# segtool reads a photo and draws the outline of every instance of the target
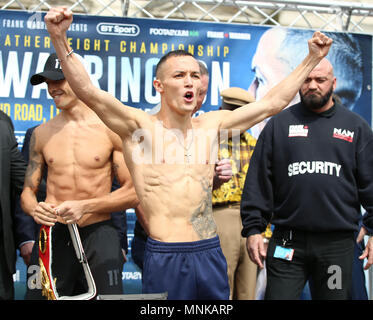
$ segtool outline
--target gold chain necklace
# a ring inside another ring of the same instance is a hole
[[[183,146],[184,152],[184,158],[186,158],[188,164],[190,162],[192,155],[190,152],[190,149],[193,143],[194,139],[194,130],[193,125],[191,130],[192,132],[192,137],[188,147],[186,147],[185,144],[185,139],[183,144],[179,138],[178,134],[174,133],[173,130],[179,130],[177,129],[173,129],[169,128],[163,124],[163,121],[159,120],[157,120],[161,122],[162,127],[166,128],[168,130],[172,131],[173,133],[176,137],[177,141],[182,148]],[[189,128],[188,131],[190,130]],[[187,136],[188,138],[188,133]]]
[[[187,163],[190,163],[191,153],[189,152],[194,140],[194,130],[192,126],[192,137],[188,147],[185,147],[185,139],[183,144],[182,145],[177,135],[176,136],[178,141],[184,149],[184,157],[186,157],[187,161]],[[188,138],[188,133],[187,136]]]

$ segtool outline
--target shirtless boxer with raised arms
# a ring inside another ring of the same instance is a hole
[[[131,178],[123,157],[121,139],[104,124],[93,111],[77,98],[65,79],[56,54],[51,54],[45,64],[44,71],[31,77],[31,84],[36,85],[45,82],[56,106],[60,111],[58,115],[35,129],[30,140],[30,156],[21,201],[23,210],[33,217],[37,223],[53,227],[55,242],[53,249],[56,253],[54,257],[59,258],[53,269],[60,295],[71,296],[75,293],[76,285],[81,279],[82,274],[77,276],[74,270],[75,253],[72,246],[68,244],[71,240],[65,224],[78,223],[81,238],[96,285],[98,294],[122,294],[121,274],[123,267],[123,258],[116,230],[111,224],[111,212],[119,211],[136,206],[138,202]],[[48,168],[46,197],[45,202],[37,202],[36,194],[45,168]],[[122,187],[110,193],[114,174]],[[117,274],[118,281],[112,281],[109,273]]]
[[[234,129],[244,131],[265,118],[281,111],[291,100],[297,92],[309,73],[328,52],[332,40],[317,31],[309,42],[309,54],[301,64],[286,79],[273,89],[261,100],[231,111],[219,111],[209,112],[195,118],[191,117],[201,85],[198,61],[186,52],[174,52],[163,57],[157,65],[154,87],[161,95],[161,111],[153,116],[138,109],[126,106],[110,94],[93,86],[83,66],[72,51],[67,41],[66,32],[72,21],[72,13],[65,8],[51,8],[45,18],[46,25],[66,78],[76,95],[90,107],[102,119],[105,124],[122,138],[125,159],[133,180],[148,226],[149,237],[147,242],[144,264],[143,288],[145,293],[168,291],[169,299],[229,299],[229,291],[225,260],[221,251],[212,214],[211,197],[214,163],[208,160],[204,163],[191,159],[190,155],[193,149],[198,157],[203,152],[210,155],[209,142],[204,150],[197,144],[205,139],[204,132]],[[177,139],[170,142],[171,129],[177,129],[184,141],[177,135]],[[182,154],[182,161],[173,162],[174,153]],[[139,144],[144,152],[139,152]]]

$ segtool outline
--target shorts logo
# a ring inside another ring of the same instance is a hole
[[[341,139],[349,142],[353,142],[353,139],[354,133],[355,132],[344,129],[342,129],[334,128],[333,135],[334,138]]]
[[[288,137],[307,137],[308,135],[308,130],[309,130],[307,125],[290,125],[289,128],[289,132]]]

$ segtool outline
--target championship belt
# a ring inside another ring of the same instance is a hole
[[[39,240],[39,260],[41,275],[42,294],[49,300],[88,300],[93,299],[96,295],[96,287],[84,251],[81,241],[78,229],[76,224],[68,224],[67,226],[69,231],[78,261],[82,264],[88,287],[88,292],[72,296],[60,296],[57,291],[56,284],[57,279],[53,277],[52,262],[53,258],[52,251],[52,233],[53,227],[42,225],[40,229]]]

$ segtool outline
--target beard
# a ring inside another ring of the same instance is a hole
[[[301,102],[308,108],[312,110],[316,110],[320,109],[326,105],[333,93],[333,86],[331,86],[327,93],[325,95],[313,94],[312,93],[305,96],[300,90],[299,93]]]

